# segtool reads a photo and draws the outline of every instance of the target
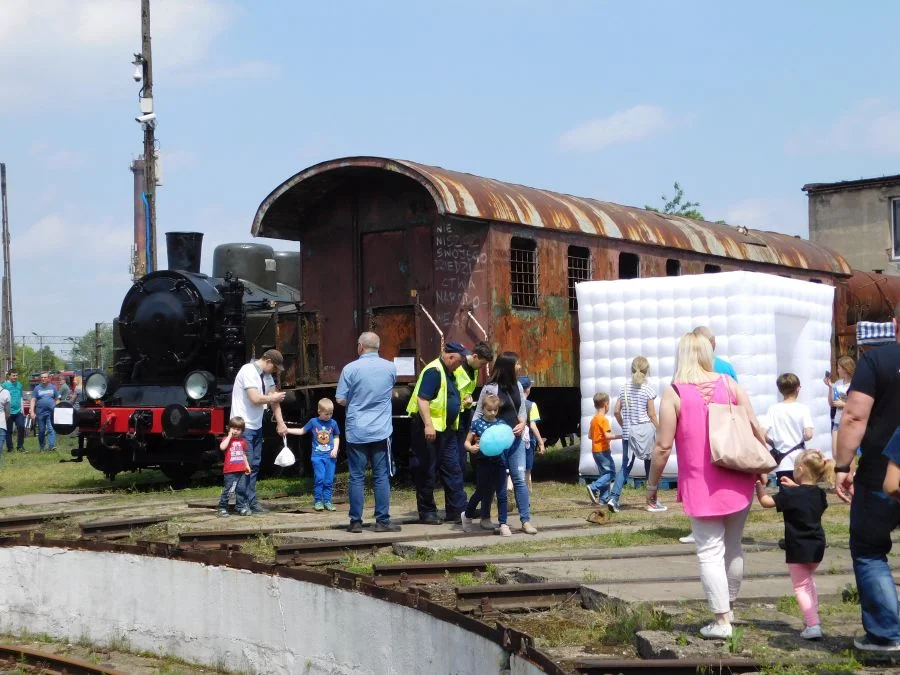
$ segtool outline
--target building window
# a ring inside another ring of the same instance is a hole
[[[721,272],[721,266],[712,264],[706,264],[704,267],[704,273],[717,273]]]
[[[619,256],[619,279],[628,279],[639,278],[639,255],[622,252]]]
[[[815,283],[819,284],[823,283],[821,279],[815,278],[813,278],[809,280],[811,283]]]
[[[667,259],[666,264],[666,276],[680,276],[680,261],[673,259]]]
[[[892,258],[896,260],[900,259],[900,198],[892,200],[892,249],[893,253]]]
[[[592,280],[591,258],[589,249],[573,245],[568,247],[568,286],[569,308],[571,312],[577,310],[577,299],[575,289],[577,283]]]
[[[538,279],[537,246],[535,241],[523,238],[513,237],[511,241],[510,252],[511,287],[512,303],[513,307],[532,308],[538,308]]]

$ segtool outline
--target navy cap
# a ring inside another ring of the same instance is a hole
[[[449,342],[445,344],[444,351],[446,353],[456,353],[465,356],[467,356],[471,354],[470,350],[466,348],[463,344],[456,342]]]
[[[531,379],[527,376],[520,376],[518,379],[523,389],[529,389],[532,385]]]

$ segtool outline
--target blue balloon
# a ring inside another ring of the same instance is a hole
[[[512,445],[515,439],[512,429],[506,424],[497,424],[488,428],[481,437],[479,443],[480,452],[486,456],[497,456],[501,454]]]

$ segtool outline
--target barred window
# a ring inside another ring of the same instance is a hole
[[[721,266],[713,264],[706,264],[704,267],[704,273],[717,273],[721,272]]]
[[[639,278],[639,255],[623,252],[619,256],[619,279],[628,279]]]
[[[589,249],[573,245],[568,247],[568,286],[569,308],[571,312],[577,310],[577,299],[575,289],[575,285],[580,282],[592,280],[591,258]]]
[[[666,264],[666,275],[671,277],[674,276],[680,276],[680,261],[676,259],[667,259]]]
[[[536,242],[532,240],[518,237],[512,237],[510,251],[511,289],[513,307],[532,308],[538,308],[538,279],[537,246]]]

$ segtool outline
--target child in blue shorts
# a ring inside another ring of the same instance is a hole
[[[307,433],[313,433],[311,461],[314,473],[314,510],[319,511],[336,511],[332,502],[334,478],[340,440],[340,432],[338,424],[333,420],[334,404],[330,399],[324,398],[318,402],[317,409],[318,417],[310,419],[302,429],[288,429],[288,433],[292,435],[303,435]]]

